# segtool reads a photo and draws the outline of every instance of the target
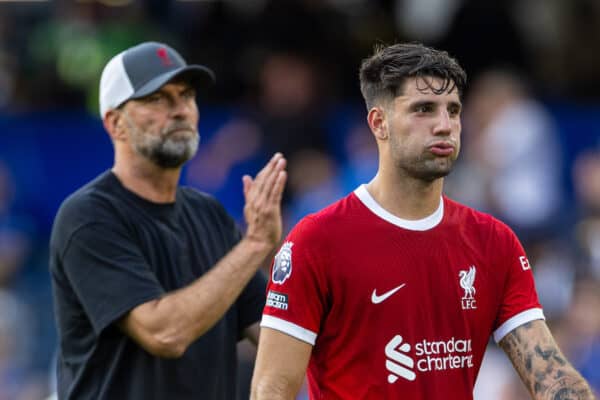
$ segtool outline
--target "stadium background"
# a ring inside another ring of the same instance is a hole
[[[48,239],[54,214],[66,195],[112,165],[112,147],[98,116],[97,87],[102,66],[115,53],[142,40],[165,41],[179,50],[189,62],[207,64],[218,74],[217,86],[199,94],[202,140],[198,156],[184,169],[183,182],[216,195],[242,224],[241,174],[254,173],[275,149],[283,151],[289,160],[290,179],[285,198],[286,231],[301,217],[346,194],[372,175],[377,165],[374,141],[369,135],[356,75],[361,59],[369,55],[375,42],[420,41],[448,50],[466,69],[471,82],[465,97],[463,151],[455,172],[445,186],[450,196],[503,219],[520,235],[534,267],[540,298],[556,338],[577,368],[600,392],[600,80],[600,2],[593,0],[531,0],[487,2],[464,0],[146,0],[0,1],[0,399],[39,400],[51,393],[51,367],[56,345],[48,270]],[[476,399],[518,399],[526,397],[503,355],[492,345],[487,355],[476,392]],[[253,350],[241,344],[242,386],[246,384]]]

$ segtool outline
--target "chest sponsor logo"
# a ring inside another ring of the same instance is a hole
[[[272,281],[277,284],[282,284],[291,276],[292,270],[292,252],[293,242],[285,242],[275,257],[272,272]]]
[[[371,300],[373,304],[378,304],[384,301],[388,298],[390,297],[403,287],[406,285],[404,284],[401,285],[380,295],[376,295],[376,288],[372,293]]]
[[[475,296],[476,290],[474,286],[476,273],[476,267],[473,265],[471,265],[468,270],[463,270],[459,271],[459,283],[461,287],[464,291],[464,295],[461,299],[461,305],[463,310],[477,309]]]
[[[407,355],[411,350],[411,346],[407,343],[403,343],[403,337],[397,334],[385,347],[386,361],[386,368],[389,372],[388,381],[390,384],[394,383],[401,377],[412,382],[416,379],[416,375],[414,371],[414,359]]]
[[[288,295],[274,291],[270,290],[267,295],[266,306],[271,307],[282,310],[288,310]]]
[[[459,339],[452,337],[447,340],[436,340],[432,341],[424,339],[411,346],[401,335],[395,335],[385,346],[387,378],[388,383],[393,384],[400,378],[410,381],[417,380],[417,374],[456,369],[474,368],[471,339]],[[414,353],[410,352],[414,347]]]

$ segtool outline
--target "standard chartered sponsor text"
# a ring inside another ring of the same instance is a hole
[[[267,297],[266,305],[272,307],[283,310],[287,310],[288,308],[288,296],[284,294],[278,293],[273,291],[269,291]]]
[[[473,367],[471,339],[456,339],[454,337],[445,341],[429,341],[425,339],[415,344],[416,365],[418,370],[422,372],[433,371],[438,371],[450,369],[469,368]]]

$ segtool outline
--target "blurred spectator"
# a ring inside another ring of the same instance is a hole
[[[513,391],[513,386],[520,388],[527,396],[524,400],[530,400],[527,392],[505,353],[494,343],[490,343],[486,350],[475,386],[474,391],[474,400],[515,400],[520,399]]]
[[[530,70],[529,65],[531,61],[524,47],[513,13],[514,5],[520,1],[510,0],[498,1],[462,0],[445,35],[434,43],[439,47],[461,60],[468,74],[473,77],[490,68],[507,65],[516,66],[526,71]]]
[[[586,280],[578,282],[574,288],[572,302],[563,317],[553,329],[557,341],[567,357],[571,360],[575,368],[586,378],[596,394],[600,394],[600,311],[600,280]]]
[[[359,185],[369,182],[376,173],[378,165],[377,145],[364,119],[357,117],[355,109],[347,109],[343,111],[348,114],[340,118],[350,120],[335,126],[329,134],[331,139],[330,148],[327,153],[316,149],[310,149],[298,152],[289,162],[289,170],[288,189],[292,194],[292,199],[286,208],[286,226],[291,227],[307,214],[317,211],[356,189]],[[361,107],[358,115],[364,111]]]
[[[12,100],[14,94],[16,75],[14,57],[0,46],[0,109],[5,108]],[[0,27],[4,22],[0,16]],[[2,31],[0,28],[0,35],[2,35]]]
[[[465,104],[464,119],[463,154],[456,174],[449,179],[449,187],[454,197],[480,210],[491,213],[509,224],[525,241],[546,235],[557,225],[563,199],[561,182],[562,158],[558,132],[548,111],[527,90],[526,84],[515,75],[506,71],[490,70],[475,79]]]
[[[578,220],[575,227],[575,249],[578,259],[579,272],[585,276],[592,276],[600,281],[600,150],[584,152],[576,158],[573,169],[573,182],[579,207],[578,212]]]
[[[274,52],[266,55],[259,75],[259,85],[257,97],[253,103],[244,107],[244,112],[232,118],[222,125],[211,139],[200,146],[199,155],[190,162],[187,175],[188,183],[203,189],[219,194],[230,181],[238,182],[238,178],[233,176],[232,170],[239,165],[253,166],[262,164],[265,155],[278,151],[283,153],[290,161],[288,167],[290,175],[301,173],[297,168],[304,168],[304,163],[293,161],[299,153],[312,150],[323,151],[327,148],[327,136],[325,128],[325,110],[323,104],[323,88],[320,81],[317,64],[308,57],[302,54],[285,52]],[[293,196],[301,194],[291,185],[286,193],[284,204]],[[241,199],[241,184],[235,183],[239,191],[228,191],[228,194],[240,194],[235,197]],[[243,173],[253,172],[247,170]]]
[[[31,230],[31,221],[24,217],[15,214],[13,210],[13,201],[15,192],[15,188],[11,173],[7,166],[0,159],[0,287],[8,287],[11,283],[12,278],[16,275],[23,266],[29,253],[31,246],[29,234]]]
[[[324,94],[321,79],[327,79],[318,73],[318,64],[305,55],[283,52],[276,52],[268,55],[265,60],[259,76],[260,84],[258,99],[259,108],[254,115],[263,132],[264,144],[269,152],[280,151],[290,158],[297,152],[309,148],[326,149],[326,133],[324,129]]]
[[[215,192],[225,184],[228,179],[231,168],[237,164],[254,156],[260,149],[261,140],[259,128],[248,121],[237,119],[233,119],[220,128],[210,140],[199,148],[199,154],[188,168],[188,182],[193,183],[211,192]]]
[[[562,1],[558,0],[530,0],[491,2],[472,0],[399,0],[389,1],[337,0],[175,1],[88,0],[76,2],[30,2],[26,6],[18,2],[0,2],[0,54],[8,54],[14,95],[22,108],[77,105],[84,95],[91,104],[94,98],[93,75],[110,54],[141,40],[158,39],[179,44],[196,59],[214,67],[220,75],[232,77],[219,83],[218,99],[224,103],[244,96],[248,89],[248,78],[256,75],[255,61],[268,49],[283,49],[312,54],[328,72],[328,82],[343,99],[360,95],[353,84],[355,68],[374,40],[388,42],[399,40],[423,40],[437,45],[464,60],[468,72],[473,76],[492,65],[513,65],[533,74],[534,82],[542,84],[545,92],[574,95],[591,99],[600,83],[597,52],[591,51],[600,26],[600,3],[593,0]]]
[[[364,183],[368,183],[377,172],[378,164],[378,156],[376,142],[367,124],[365,119],[350,127],[350,129],[344,140],[343,145],[345,152],[344,162],[342,166],[341,177],[341,182],[344,195],[356,189],[360,185]]]
[[[19,56],[21,64],[20,73],[12,106],[17,110],[75,108],[86,107],[96,116],[98,107],[98,88],[97,81],[103,66],[113,54],[147,37],[157,36],[159,31],[144,15],[144,2],[133,2],[127,7],[108,7],[96,1],[87,2],[55,2],[30,8],[30,19]],[[116,23],[115,16],[128,23]]]
[[[221,199],[223,204],[240,224],[244,224],[243,211],[244,201],[241,177],[245,174],[252,174],[258,171],[260,166],[267,160],[267,156],[262,146],[263,140],[261,131],[255,123],[245,118],[233,115],[212,132],[201,120],[200,127],[201,142],[197,154],[188,164],[185,174],[185,179],[188,184],[210,193]]]
[[[544,309],[544,313],[548,321],[552,321],[561,317],[567,310],[572,300],[573,288],[577,279],[576,263],[569,245],[567,235],[563,234],[551,239],[542,240],[535,243],[530,243],[528,251],[529,259],[533,266],[537,289],[540,301]]]
[[[14,292],[6,288],[0,287],[0,400],[39,400],[47,389],[43,386],[44,380],[38,380],[29,368],[31,360],[33,322],[31,310],[18,297]]]
[[[532,54],[532,60],[538,63],[548,89],[560,95],[592,100],[597,100],[600,87],[600,70],[598,66],[600,62],[600,52],[588,50],[597,46],[597,40],[600,35],[600,2],[593,0],[561,1],[554,0],[549,2],[544,2],[543,8],[555,9],[554,16],[554,25],[558,31],[557,40],[549,41],[551,45],[541,57],[536,57],[536,53]],[[539,15],[536,15],[528,21],[537,19]]]
[[[30,221],[26,218],[15,214],[13,208],[14,192],[15,188],[11,173],[7,165],[0,161],[0,400],[38,400],[44,393],[44,388],[33,375],[31,370],[34,344],[33,332],[35,328],[32,311],[26,303],[20,298],[19,294],[14,288],[16,279],[24,267],[31,251],[31,232]]]
[[[335,160],[327,153],[320,150],[309,149],[297,152],[289,159],[288,189],[293,195],[284,212],[284,229],[287,233],[301,218],[330,204],[344,195],[338,173],[338,166]]]
[[[430,42],[442,39],[448,31],[457,11],[463,0],[395,0],[395,19],[400,31],[404,33],[410,38],[424,42]]]

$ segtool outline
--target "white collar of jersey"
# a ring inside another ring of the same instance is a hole
[[[439,206],[434,213],[422,219],[416,220],[409,220],[400,218],[392,214],[386,210],[378,203],[375,200],[368,191],[365,184],[362,184],[353,192],[358,198],[368,209],[381,218],[395,225],[405,229],[417,231],[423,231],[428,230],[438,225],[442,220],[444,212],[444,206],[443,199],[441,196]]]

